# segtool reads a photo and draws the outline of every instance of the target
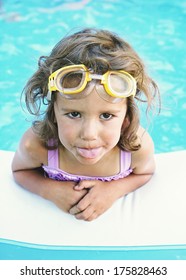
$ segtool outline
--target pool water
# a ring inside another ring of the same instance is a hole
[[[131,1],[115,0],[101,1],[97,0],[71,1],[47,0],[43,1],[31,0],[27,1],[5,0],[0,2],[0,90],[1,94],[0,105],[0,149],[15,151],[22,134],[31,124],[32,118],[23,111],[20,105],[20,94],[27,80],[36,69],[39,56],[49,54],[52,48],[63,36],[72,31],[76,31],[80,28],[93,27],[108,29],[117,33],[128,41],[143,59],[151,75],[159,85],[162,96],[162,110],[160,116],[155,116],[149,130],[154,140],[156,153],[166,152],[186,149],[186,131],[185,127],[186,121],[186,46],[185,42],[186,36],[186,1],[161,0],[151,1],[146,0],[142,1],[135,0]],[[145,118],[142,113],[142,124],[145,124]]]

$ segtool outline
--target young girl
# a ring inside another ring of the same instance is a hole
[[[143,63],[131,46],[117,35],[105,30],[86,29],[62,39],[54,48],[49,56],[40,57],[38,69],[28,82],[24,90],[26,103],[28,110],[37,117],[31,128],[26,131],[22,138],[18,149],[15,154],[12,165],[13,175],[17,183],[26,189],[42,197],[51,201],[64,211],[73,215],[78,219],[90,221],[96,218],[103,213],[119,198],[126,195],[140,187],[150,180],[155,170],[153,141],[149,135],[139,124],[139,114],[136,101],[147,101],[147,110],[153,105],[156,96],[160,94],[154,81],[146,74]],[[46,111],[42,113],[43,104],[46,104]]]

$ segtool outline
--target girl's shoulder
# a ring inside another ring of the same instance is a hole
[[[149,164],[149,170],[152,169],[154,169],[154,144],[152,139],[148,132],[142,127],[139,127],[137,134],[138,136],[138,141],[140,141],[141,147],[139,150],[132,152],[132,166],[133,170],[145,169],[146,168],[145,166]],[[144,166],[145,168],[142,167]]]
[[[138,129],[137,134],[139,140],[137,141],[140,141],[141,147],[143,149],[139,149],[139,151],[140,153],[140,150],[144,150],[145,148],[145,150],[151,148],[149,149],[154,149],[154,144],[152,139],[149,133],[144,128],[140,126]]]
[[[48,151],[46,147],[42,141],[40,139],[38,135],[34,132],[32,128],[29,128],[23,135],[21,140],[19,150],[20,148],[21,152],[29,157],[34,159],[42,164],[48,163],[47,162],[47,155]]]

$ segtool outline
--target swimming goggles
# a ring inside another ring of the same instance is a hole
[[[114,103],[120,102],[124,98],[131,96],[135,96],[136,92],[136,82],[134,78],[128,73],[122,70],[113,71],[111,70],[102,75],[92,73],[85,65],[81,64],[77,65],[66,66],[61,68],[54,72],[49,76],[48,87],[49,91],[47,97],[48,100],[52,100],[51,99],[52,92],[59,91],[62,96],[69,99],[80,99],[86,97],[95,88],[100,97],[109,102]],[[98,79],[100,82],[98,83]]]

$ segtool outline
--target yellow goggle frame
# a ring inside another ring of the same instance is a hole
[[[93,80],[100,80],[100,83],[104,88],[107,94],[114,98],[120,98],[118,99],[125,98],[131,96],[135,96],[136,92],[136,80],[128,73],[122,70],[116,70],[118,71],[111,70],[102,75],[92,73],[85,65],[81,64],[79,65],[72,65],[63,67],[59,69],[54,72],[49,76],[48,87],[49,90],[48,99],[51,99],[51,93],[54,91],[59,91],[64,96],[65,94],[67,98],[71,98],[74,99],[72,95],[77,94],[83,92],[87,85],[87,83]],[[70,74],[74,73],[82,78],[78,80],[78,84],[74,86],[72,85],[67,87],[63,86],[64,78],[66,77],[68,78]],[[100,90],[100,84],[97,88],[96,84],[96,88],[98,92],[103,92],[104,89]],[[81,98],[80,96],[75,98]]]

